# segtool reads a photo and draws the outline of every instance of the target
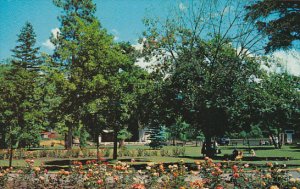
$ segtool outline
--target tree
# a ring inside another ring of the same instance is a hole
[[[257,29],[268,37],[269,41],[265,47],[265,51],[268,53],[278,49],[286,49],[293,46],[295,42],[300,40],[300,26],[299,22],[300,18],[300,1],[293,1],[271,0],[262,0],[260,1],[255,1],[252,5],[245,6],[247,13],[244,19],[249,20],[256,21],[256,25]]]
[[[24,27],[21,29],[21,33],[18,35],[18,39],[17,41],[19,44],[11,51],[14,53],[13,56],[15,58],[12,62],[18,66],[28,70],[34,70],[38,68],[39,63],[40,59],[38,55],[39,47],[34,47],[36,42],[36,35],[33,28],[32,24],[30,22],[26,22]]]
[[[300,97],[299,90],[299,78],[285,73],[269,73],[258,83],[254,83],[255,89],[250,91],[252,91],[251,96],[249,94],[248,98],[251,98],[248,109],[248,115],[252,116],[248,118],[252,122],[258,124],[263,131],[267,131],[272,138],[275,148],[281,148],[282,142],[280,133],[284,133],[284,129],[290,129],[295,128],[300,124],[299,115],[299,101]],[[275,137],[278,137],[278,145],[275,141]]]
[[[59,18],[60,23],[61,21],[60,32],[51,37],[51,41],[55,46],[55,48],[53,56],[54,60],[60,68],[60,73],[55,75],[57,83],[59,90],[57,91],[61,99],[60,105],[56,109],[56,115],[59,115],[60,121],[64,123],[68,129],[66,136],[66,148],[71,150],[73,141],[72,137],[73,133],[73,127],[79,125],[80,105],[79,99],[80,95],[83,91],[81,89],[83,82],[80,82],[80,76],[83,72],[82,68],[84,67],[77,52],[79,43],[78,40],[80,36],[79,29],[79,21],[87,24],[94,22],[94,15],[96,8],[95,4],[90,0],[85,1],[81,0],[76,1],[70,0],[53,0],[54,4],[58,7],[63,9],[63,14]]]
[[[168,127],[167,131],[170,135],[170,139],[174,140],[173,141],[173,145],[175,146],[176,144],[176,140],[181,140],[185,139],[189,129],[190,125],[181,120],[183,119],[182,118],[178,118],[177,120],[176,118],[176,123]]]
[[[158,123],[156,126],[152,125],[151,124],[150,131],[150,136],[149,138],[151,141],[149,144],[150,147],[154,149],[158,149],[162,148],[164,144],[166,141],[166,135],[165,128]]]
[[[10,157],[9,166],[11,166],[12,160],[12,152],[13,148],[18,147],[25,148],[23,147],[39,146],[40,132],[43,126],[44,114],[41,101],[42,95],[40,82],[42,77],[39,72],[35,69],[40,66],[40,62],[37,56],[38,52],[37,51],[38,48],[34,48],[35,42],[35,35],[32,26],[28,23],[26,23],[20,34],[18,40],[21,44],[17,46],[13,51],[16,59],[12,61],[12,64],[9,69],[5,70],[2,74],[0,86],[1,90],[0,98],[1,103],[0,107],[1,111],[0,115],[1,119],[2,132],[2,137],[5,137],[6,142],[9,146],[11,152]]]
[[[120,131],[118,134],[119,144],[119,148],[123,147],[124,145],[124,143],[126,139],[130,139],[132,137],[132,133],[131,133],[126,129],[128,128],[125,128],[121,130]]]
[[[227,130],[234,128],[230,121],[230,111],[235,102],[238,97],[236,91],[239,90],[239,86],[249,82],[249,78],[257,73],[259,69],[259,65],[255,57],[249,56],[249,53],[258,50],[254,48],[262,37],[256,34],[251,25],[253,23],[245,23],[243,20],[243,12],[239,9],[241,4],[229,1],[224,4],[209,3],[205,1],[202,5],[199,1],[186,10],[177,12],[175,16],[167,18],[165,21],[160,21],[146,18],[145,23],[148,29],[144,33],[144,39],[140,41],[144,44],[143,53],[149,59],[155,56],[159,63],[156,65],[158,74],[160,72],[164,85],[164,96],[168,96],[168,100],[164,99],[159,106],[162,111],[169,112],[167,118],[175,120],[179,113],[183,117],[185,121],[203,132],[205,136],[208,148],[206,156],[214,156],[214,151],[211,147],[211,141],[212,137],[222,135]]]

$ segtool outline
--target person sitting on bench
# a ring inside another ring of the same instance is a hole
[[[237,161],[242,160],[243,156],[243,152],[241,151],[239,151],[238,154],[235,159]]]
[[[238,153],[239,153],[237,149],[235,148],[232,153],[232,159],[235,160],[238,155]]]

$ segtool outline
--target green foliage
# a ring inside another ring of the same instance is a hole
[[[269,41],[265,47],[265,52],[270,52],[274,51],[278,49],[285,49],[293,46],[294,42],[300,40],[299,28],[300,28],[299,20],[300,16],[300,6],[299,2],[295,1],[279,1],[264,0],[260,1],[256,1],[252,4],[245,7],[248,12],[245,18],[247,20],[251,20],[256,21],[256,26],[259,31],[263,33],[268,37]]]
[[[118,134],[118,138],[119,140],[123,140],[130,139],[132,137],[132,133],[131,133],[125,128],[121,130],[120,130]]]
[[[164,127],[162,126],[158,126],[154,127],[151,127],[150,132],[150,136],[149,138],[151,141],[149,144],[150,147],[154,149],[158,149],[163,147],[163,146],[166,141],[166,132]]]
[[[262,138],[264,137],[261,129],[259,125],[254,125],[249,128],[250,129],[244,130],[238,133],[226,132],[225,136],[229,137],[231,139],[237,138],[237,139],[254,138]]]
[[[178,118],[176,121],[176,123],[167,128],[167,133],[169,134],[168,138],[171,139],[176,140],[180,139],[178,140],[186,141],[188,137],[188,132],[190,128],[190,125],[183,121],[182,118]]]
[[[86,40],[87,33],[94,36],[104,34],[104,30],[102,33],[98,30],[99,24],[94,18],[95,6],[91,0],[85,1],[54,0],[53,2],[55,5],[63,10],[63,14],[59,16],[59,20],[61,23],[60,32],[55,35],[52,35],[51,42],[55,45],[55,49],[52,58],[49,59],[53,69],[50,70],[49,79],[55,88],[56,98],[60,100],[53,109],[54,118],[53,121],[62,126],[66,126],[68,128],[60,130],[65,130],[68,132],[67,136],[66,147],[71,149],[72,143],[73,127],[78,127],[80,122],[79,116],[83,114],[83,104],[89,102],[89,98],[87,96],[91,97],[93,93],[88,90],[98,90],[103,84],[103,80],[101,76],[97,76],[97,70],[93,61],[93,56],[95,53],[91,47],[93,45],[93,41]],[[95,29],[95,35],[92,34],[92,28]],[[92,81],[93,86],[87,81]]]
[[[38,55],[39,47],[34,47],[36,42],[36,35],[33,28],[32,24],[30,22],[26,22],[24,27],[21,29],[21,33],[18,36],[18,41],[17,39],[18,45],[11,51],[14,53],[13,56],[15,59],[12,60],[13,65],[21,67],[28,70],[36,70],[40,64],[40,60]]]
[[[32,25],[27,22],[21,31],[18,41],[20,44],[16,46],[14,50],[12,50],[16,59],[12,60],[12,64],[8,64],[4,67],[8,68],[3,70],[0,79],[0,86],[1,90],[0,99],[1,104],[0,107],[0,115],[1,119],[0,123],[2,136],[5,136],[6,144],[18,147],[22,147],[39,146],[40,132],[45,124],[45,111],[44,107],[45,105],[42,100],[44,98],[43,91],[44,86],[43,84],[44,78],[35,68],[40,67],[40,58],[37,56],[38,52],[38,48],[34,48],[35,42],[35,34]]]

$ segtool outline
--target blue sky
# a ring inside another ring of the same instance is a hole
[[[45,46],[52,30],[59,27],[59,22],[57,18],[61,10],[53,5],[52,0],[0,0],[0,49],[0,60],[10,57],[11,53],[10,50],[14,48],[16,44],[17,36],[27,20],[33,24],[37,37],[37,46],[41,46],[41,51],[46,52],[52,52]],[[167,14],[170,6],[173,5],[180,4],[180,1],[174,0],[94,0],[97,6],[97,10],[96,14],[103,26],[111,33],[115,35],[116,40],[121,41],[129,41],[134,44],[140,36],[144,28],[142,21],[143,18],[147,15],[163,17]]]
[[[41,47],[41,51],[44,52],[51,53],[51,43],[48,41],[52,31],[59,27],[59,22],[56,17],[61,14],[61,10],[53,5],[52,0],[0,0],[0,61],[4,59],[9,58],[12,54],[10,50],[14,48],[16,44],[17,36],[27,20],[33,24],[37,37],[37,46]],[[94,0],[97,6],[97,10],[96,15],[102,24],[102,26],[108,30],[108,32],[114,35],[117,41],[129,41],[133,44],[136,44],[144,29],[144,26],[142,20],[145,16],[158,17],[164,17],[168,15],[171,7],[185,8],[191,0]],[[275,58],[279,58],[281,63],[286,66],[289,71],[294,74],[300,76],[300,54],[299,47],[288,52],[282,51],[276,52],[273,54]]]

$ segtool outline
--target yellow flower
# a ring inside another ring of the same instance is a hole
[[[272,178],[271,174],[268,173],[264,176],[269,179]]]
[[[37,172],[39,172],[41,170],[40,167],[34,167],[34,171]]]
[[[293,183],[297,181],[296,180],[295,178],[291,178],[289,181]]]
[[[275,185],[273,185],[269,188],[272,189],[279,189],[279,187]]]
[[[269,162],[265,164],[269,167],[273,167],[273,166],[272,162]]]
[[[38,178],[42,181],[46,180],[45,179],[45,177],[41,176]]]
[[[297,189],[297,187],[293,187],[290,189]]]

